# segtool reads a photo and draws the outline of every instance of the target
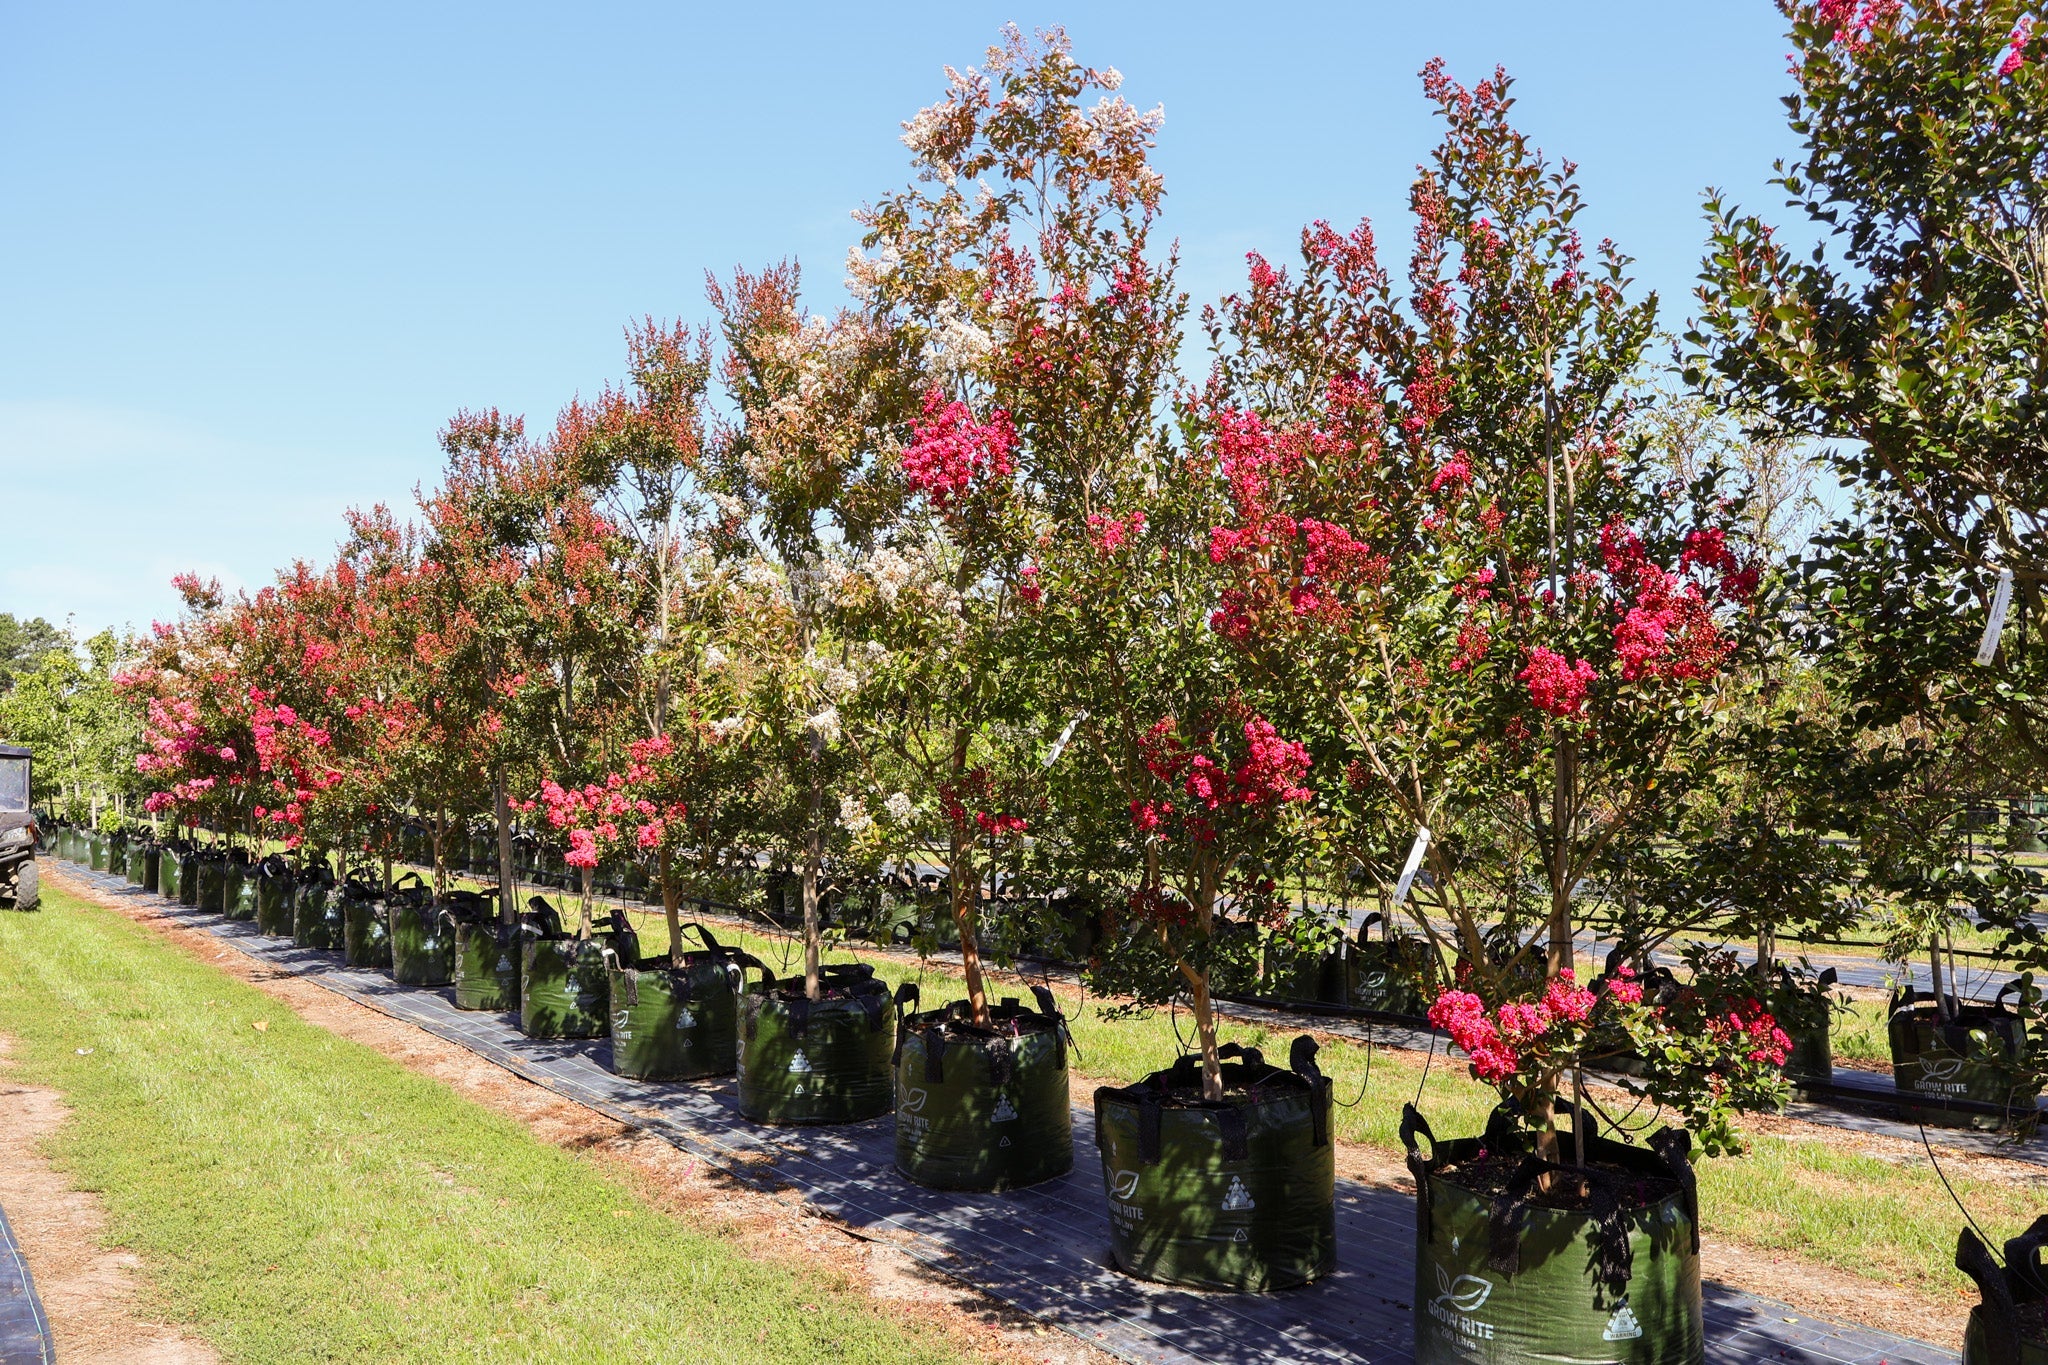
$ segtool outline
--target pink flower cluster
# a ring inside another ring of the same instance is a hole
[[[1118,517],[1103,513],[1090,513],[1087,517],[1090,541],[1098,553],[1106,557],[1112,555],[1144,531],[1147,517],[1143,511],[1134,511],[1126,517]]]
[[[1741,1047],[1750,1062],[1783,1065],[1791,1047],[1789,1036],[1776,1024],[1774,1016],[1752,997],[1738,1006],[1725,1019],[1708,1021],[1709,1031],[1716,1041],[1728,1046]]]
[[[1572,1046],[1577,1040],[1571,1031],[1589,1021],[1598,997],[1567,978],[1552,978],[1541,1001],[1504,1003],[1490,1017],[1481,998],[1471,992],[1452,989],[1441,994],[1427,1012],[1430,1023],[1450,1033],[1454,1044],[1470,1058],[1478,1077],[1495,1085],[1516,1075],[1525,1054],[1553,1046]]]
[[[987,422],[976,422],[966,403],[943,401],[943,393],[935,386],[924,396],[924,420],[913,425],[912,441],[901,456],[901,466],[912,489],[927,496],[940,510],[950,510],[971,491],[976,482],[1005,477],[1014,469],[1013,454],[1018,438],[1008,412],[994,408]]]
[[[1230,768],[1209,755],[1191,751],[1174,736],[1176,722],[1171,716],[1155,724],[1140,741],[1148,771],[1161,782],[1178,785],[1190,803],[1189,830],[1203,843],[1214,839],[1216,830],[1207,816],[1227,810],[1258,812],[1312,799],[1314,792],[1302,782],[1312,762],[1305,745],[1283,738],[1268,719],[1254,715],[1242,725],[1246,753]],[[1157,833],[1177,809],[1171,801],[1129,803],[1133,824],[1140,833]]]
[[[1527,664],[1516,676],[1527,685],[1531,702],[1540,709],[1562,718],[1575,718],[1582,713],[1588,688],[1597,676],[1593,666],[1584,659],[1568,663],[1564,656],[1544,646],[1535,646],[1529,652]]]
[[[2026,48],[2031,38],[2035,21],[2032,15],[2023,15],[2009,37],[2008,49],[1998,68],[1998,74],[2001,78],[2010,76],[2024,64],[2026,59]]]

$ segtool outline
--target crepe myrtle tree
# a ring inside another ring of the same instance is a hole
[[[1626,258],[1609,243],[1589,253],[1572,225],[1582,206],[1571,166],[1548,163],[1512,125],[1509,80],[1500,72],[1468,91],[1433,61],[1422,78],[1447,132],[1410,195],[1418,224],[1402,298],[1376,263],[1370,231],[1307,230],[1298,276],[1253,258],[1248,291],[1226,300],[1209,325],[1219,357],[1192,418],[1228,489],[1228,509],[1209,532],[1209,553],[1226,577],[1211,624],[1275,694],[1294,697],[1342,747],[1344,779],[1368,794],[1367,815],[1454,835],[1426,846],[1433,889],[1406,909],[1456,982],[1432,1010],[1553,1161],[1559,1154],[1555,1104],[1576,1082],[1587,1039],[1610,1018],[1650,1059],[1646,1088],[1682,1113],[1710,1149],[1733,1144],[1727,1114],[1775,1096],[1776,1024],[1747,998],[1717,1020],[1682,1019],[1621,983],[1588,993],[1577,982],[1574,943],[1584,885],[1674,830],[1686,796],[1719,761],[1718,680],[1757,649],[1760,563],[1741,535],[1740,504],[1712,467],[1680,485],[1647,456],[1637,422],[1644,351],[1653,334],[1654,298],[1630,298]],[[1497,831],[1487,867],[1458,838],[1485,825]],[[1722,998],[1712,978],[1696,983],[1693,1001]]]
[[[750,633],[726,646],[773,662],[752,672],[746,715],[770,778],[759,811],[761,845],[798,870],[802,887],[806,992],[819,999],[822,938],[817,885],[828,856],[849,852],[852,835],[840,818],[843,796],[858,788],[862,735],[850,727],[840,703],[858,686],[861,650],[837,625],[834,593],[854,562],[877,547],[877,532],[900,497],[895,451],[915,402],[904,338],[870,311],[812,314],[801,305],[798,267],[786,264],[707,283],[723,346],[718,369],[734,415],[712,431],[706,483],[723,514],[712,539],[719,556],[737,569],[737,581],[762,597]]]
[[[156,787],[145,801],[145,811],[194,829],[207,823],[230,838],[248,822],[257,772],[247,670],[253,624],[247,599],[230,599],[216,582],[185,573],[172,580],[186,607],[177,623],[153,623],[151,638],[142,659],[119,678],[119,690],[141,716],[144,744],[135,765]]]
[[[2012,716],[2011,739],[2040,751],[2045,651],[2041,631],[2007,633],[1990,665],[1973,674],[1971,660],[2002,571],[2010,571],[2018,616],[2039,621],[2048,584],[2048,420],[2033,396],[2048,343],[2048,272],[2044,272],[2044,159],[2048,159],[2048,33],[2037,32],[2038,6],[2005,0],[1779,0],[1790,30],[1793,91],[1785,100],[1800,151],[1775,169],[1795,224],[1784,230],[1714,194],[1706,202],[1711,234],[1691,340],[1693,378],[1723,386],[1777,431],[1826,440],[1835,475],[1851,495],[1852,510],[1819,535],[1812,595],[1827,606],[1831,636],[1858,638],[1856,692],[1883,703],[1872,722],[1885,725],[1939,701],[1985,703]]]
[[[881,326],[902,340],[904,375],[918,402],[875,489],[895,494],[882,535],[843,595],[861,633],[881,646],[861,703],[898,719],[876,727],[874,747],[914,812],[883,819],[874,827],[942,849],[971,1010],[987,1022],[977,891],[997,850],[1022,839],[1039,798],[1029,737],[1043,717],[1018,665],[1042,589],[1032,548],[1049,516],[1086,515],[1091,464],[1145,431],[1171,331],[1159,323],[1173,308],[1170,278],[1148,265],[1145,245],[1162,186],[1148,159],[1157,120],[1116,96],[1120,75],[1080,65],[1058,29],[1030,38],[1009,26],[978,68],[948,69],[946,93],[904,125],[915,180],[859,213],[867,234],[849,262],[849,284]]]

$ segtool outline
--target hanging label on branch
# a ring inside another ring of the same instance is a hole
[[[1390,917],[1402,907],[1421,866],[1431,839],[1431,833],[1427,826],[1420,826],[1398,880],[1388,913]],[[1362,905],[1350,915],[1349,932],[1354,935],[1359,931],[1369,910]]]
[[[1988,666],[1993,662],[2000,640],[2010,605],[2014,577],[2011,569],[2001,569],[1995,590],[1990,612],[1975,660],[1978,666]]]
[[[1075,733],[1080,723],[1088,717],[1088,711],[1084,709],[1076,714],[1058,737],[1043,761],[1043,766],[1049,768],[1061,755]]]

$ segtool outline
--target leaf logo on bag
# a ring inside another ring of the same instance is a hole
[[[1490,1296],[1493,1286],[1492,1282],[1482,1277],[1462,1274],[1453,1279],[1441,1264],[1435,1267],[1440,1292],[1436,1302],[1461,1313],[1471,1313],[1483,1306]]]
[[[1224,1211],[1235,1212],[1251,1210],[1256,1204],[1249,1194],[1240,1177],[1234,1176],[1221,1206]]]
[[[1134,1170],[1118,1170],[1113,1177],[1111,1188],[1114,1198],[1120,1201],[1128,1200],[1135,1194],[1141,1174]]]
[[[1923,1060],[1921,1066],[1923,1079],[1931,1081],[1943,1082],[1951,1080],[1959,1074],[1965,1062],[1965,1058],[1958,1057],[1945,1059]]]
[[[928,1091],[922,1088],[912,1088],[907,1093],[900,1106],[901,1112],[912,1114],[920,1113],[928,1099]]]

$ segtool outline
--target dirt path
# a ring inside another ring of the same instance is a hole
[[[737,1188],[717,1170],[652,1134],[628,1127],[514,1075],[449,1041],[362,1005],[303,978],[265,967],[207,933],[162,915],[150,907],[103,892],[46,864],[42,873],[51,884],[147,927],[191,955],[278,998],[306,1021],[372,1049],[478,1102],[522,1121],[536,1137],[611,1165],[635,1183],[650,1202],[684,1221],[721,1230],[749,1257],[813,1269],[822,1265],[839,1270],[912,1330],[938,1336],[963,1353],[1006,1365],[1108,1365],[1114,1359],[1012,1310],[922,1265],[888,1242],[858,1237],[842,1226],[808,1211],[798,1199]],[[0,1203],[14,1213],[1,1188]]]
[[[74,1190],[39,1152],[39,1143],[64,1123],[70,1114],[57,1091],[22,1084],[11,1075],[16,1065],[7,1059],[8,1040],[0,1036],[0,1200],[22,1248],[51,1327],[58,1359],[69,1365],[113,1365],[117,1362],[151,1365],[210,1365],[218,1359],[212,1347],[167,1325],[149,1321],[137,1311],[140,1261],[130,1252],[102,1249],[106,1216],[94,1195]]]

